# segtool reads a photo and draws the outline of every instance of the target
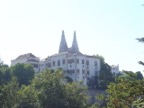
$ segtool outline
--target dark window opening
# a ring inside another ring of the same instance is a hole
[[[82,64],[84,64],[84,60],[82,58]]]
[[[60,60],[57,61],[58,66],[60,66]]]
[[[61,61],[64,63],[62,64],[65,64],[65,60]]]
[[[89,65],[89,60],[87,60],[86,63],[86,65]]]
[[[53,61],[53,66],[55,66],[55,61]]]

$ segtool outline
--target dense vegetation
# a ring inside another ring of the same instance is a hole
[[[105,62],[103,57],[98,55],[96,56],[100,58],[101,66],[101,70],[99,76],[97,75],[93,78],[89,80],[88,84],[88,88],[82,85],[82,82],[74,82],[69,78],[64,76],[63,71],[61,70],[54,71],[52,70],[46,70],[42,72],[35,74],[32,66],[28,64],[18,64],[14,66],[10,67],[9,67],[1,62],[0,63],[0,108],[143,108],[144,106],[144,82],[143,75],[139,72],[123,71],[123,74],[116,77],[112,75],[110,71],[111,71],[110,66],[106,63]],[[105,93],[96,97],[96,98],[100,100],[99,103],[90,104],[89,101],[90,97],[86,94],[89,89],[95,89],[93,90],[99,89],[107,92],[105,92]]]
[[[32,66],[27,64],[18,64],[12,67],[8,67],[3,65],[1,65],[0,70],[0,97],[0,108],[86,108],[88,107],[87,100],[88,102],[88,97],[86,94],[86,87],[83,86],[80,82],[78,83],[70,82],[72,83],[67,83],[67,81],[64,77],[62,70],[53,71],[47,70],[43,72],[34,75],[34,72]]]
[[[93,89],[97,88],[95,89],[106,90],[107,89],[107,85],[108,85],[112,82],[114,81],[114,77],[115,77],[111,72],[111,68],[108,63],[106,63],[103,56],[97,55],[95,56],[100,59],[100,67],[101,65],[99,74],[100,75],[96,74],[97,75],[91,78],[90,79],[88,82],[88,86],[89,88]]]
[[[113,82],[108,85],[108,89],[106,90],[107,94],[103,95],[100,95],[96,98],[100,98],[98,99],[103,100],[103,105],[94,104],[91,108],[143,108],[144,106],[144,79],[142,77],[144,76],[138,77],[140,76],[139,72],[133,73],[134,72],[124,71],[124,75],[122,75],[116,78],[115,82]]]

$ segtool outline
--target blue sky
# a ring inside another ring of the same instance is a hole
[[[121,70],[144,71],[143,67],[137,63],[140,60],[144,60],[144,45],[134,40],[138,37],[144,36],[144,5],[143,7],[144,1],[142,0],[1,0],[0,4],[0,56],[4,63],[10,64],[11,60],[14,59],[21,54],[29,53],[30,52],[41,58],[44,58],[50,55],[57,53],[58,51],[61,35],[62,30],[65,30],[66,39],[69,46],[71,46],[73,37],[73,31],[76,30],[77,35],[77,39],[80,51],[85,54],[89,54],[91,55],[98,54],[103,55],[107,63],[111,65],[115,65],[119,64]]]

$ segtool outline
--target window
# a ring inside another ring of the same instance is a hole
[[[85,74],[85,70],[82,70],[82,74]]]
[[[98,72],[96,71],[95,70],[95,75],[98,76]]]
[[[94,65],[97,66],[97,61],[96,62],[95,60]]]
[[[51,63],[47,63],[49,64],[46,66],[51,67]]]
[[[76,63],[79,64],[79,59],[76,59]]]
[[[71,63],[71,62],[68,58],[67,63]]]
[[[74,63],[74,59],[71,59],[67,60],[67,62],[71,64]]]
[[[65,64],[65,60],[63,60],[62,63]]]
[[[34,69],[35,68],[38,68],[38,64],[33,64]]]
[[[85,78],[83,75],[83,80]]]
[[[68,63],[70,63],[70,60],[68,60]]]
[[[82,64],[84,64],[84,60],[82,58]]]
[[[87,66],[87,69],[89,69],[89,66]]]
[[[89,65],[89,60],[87,60],[86,63],[86,65]]]
[[[58,66],[60,66],[60,60],[58,60],[57,63]]]
[[[88,70],[87,72],[88,76],[90,74]]]
[[[76,71],[72,70],[73,73],[76,73],[74,72]]]
[[[77,71],[78,75],[80,72],[78,68]]]
[[[71,59],[71,62],[74,63],[74,59]]]
[[[41,67],[45,66],[43,65],[45,64],[40,64]]]
[[[53,61],[53,66],[55,66],[55,61]]]

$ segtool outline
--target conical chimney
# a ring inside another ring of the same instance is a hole
[[[64,31],[62,31],[61,39],[59,47],[59,53],[68,51],[68,48],[67,43],[65,37]]]
[[[79,50],[76,37],[76,31],[74,31],[74,35],[72,44],[71,51],[73,53],[79,53]]]

